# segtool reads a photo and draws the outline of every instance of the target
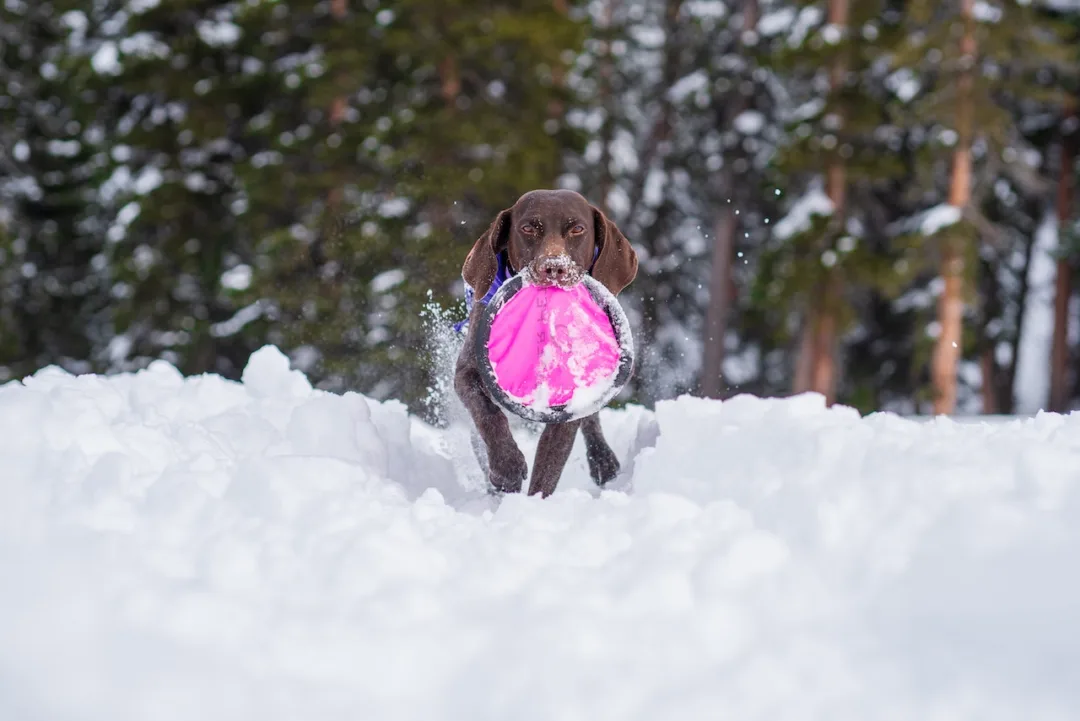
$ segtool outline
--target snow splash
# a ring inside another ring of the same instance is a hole
[[[423,403],[425,420],[441,432],[431,440],[439,456],[449,461],[462,486],[470,491],[486,493],[486,453],[476,434],[472,420],[453,387],[456,362],[464,341],[464,336],[455,329],[456,316],[460,316],[460,309],[446,308],[431,298],[429,292],[429,299],[421,311],[426,340],[423,356],[430,380]]]
[[[433,300],[429,290],[429,299],[420,312],[426,338],[424,357],[430,380],[423,403],[428,421],[439,427],[446,427],[455,414],[452,406],[457,397],[452,386],[456,361],[463,344],[463,336],[455,330],[451,311]]]

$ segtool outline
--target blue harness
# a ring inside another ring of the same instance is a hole
[[[507,250],[497,254],[497,270],[491,286],[480,302],[485,306],[489,303],[504,283],[514,275],[509,263]],[[454,324],[455,331],[461,333],[468,322],[475,299],[475,291],[463,278],[465,290],[466,317],[460,321]],[[593,261],[588,272],[591,273],[599,254],[598,246],[594,251]]]

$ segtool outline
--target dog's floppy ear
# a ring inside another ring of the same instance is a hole
[[[638,267],[638,259],[633,247],[616,225],[600,210],[593,205],[595,236],[599,250],[599,254],[593,267],[592,275],[604,285],[611,293],[616,295],[634,280]]]
[[[498,269],[497,254],[506,249],[508,243],[511,218],[511,209],[505,209],[499,213],[486,232],[477,239],[463,264],[462,275],[466,283],[472,288],[476,298],[484,297],[494,280]]]

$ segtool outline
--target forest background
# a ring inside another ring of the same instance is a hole
[[[275,343],[321,388],[399,399],[430,417],[439,328],[462,316],[460,265],[474,240],[521,192],[538,187],[573,187],[606,211],[634,244],[641,260],[639,276],[621,297],[633,324],[640,365],[619,402],[651,403],[683,393],[784,395],[812,389],[865,412],[1022,413],[1080,407],[1077,178],[1080,3],[1075,0],[824,0],[397,0],[2,0],[0,7],[0,383],[54,364],[73,372],[125,372],[164,358],[187,374],[214,372],[237,378],[253,349]]]

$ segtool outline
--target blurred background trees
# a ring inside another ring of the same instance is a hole
[[[640,275],[622,298],[634,323],[641,363],[622,400],[647,403],[686,392],[718,397],[814,390],[865,411],[1005,413],[1080,405],[1080,309],[1075,291],[1080,0],[522,0],[308,0],[7,0],[0,9],[0,383],[53,363],[78,372],[130,371],[162,357],[186,372],[238,376],[252,349],[275,342],[321,387],[401,399],[418,411],[431,383],[425,307],[434,302],[460,318],[460,264],[476,236],[525,189],[560,186],[581,190],[615,220],[640,252]]]

